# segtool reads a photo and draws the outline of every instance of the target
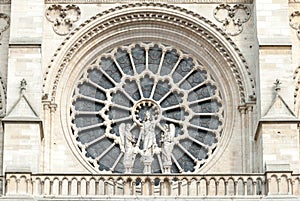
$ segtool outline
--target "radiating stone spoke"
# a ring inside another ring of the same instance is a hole
[[[163,171],[163,165],[162,160],[160,154],[156,154],[158,161],[161,171],[162,173]]]
[[[161,109],[163,112],[169,110],[177,109],[178,108],[182,107],[182,104],[177,104],[179,105],[175,105],[164,108]]]
[[[124,154],[125,153],[121,152],[116,160],[110,169],[112,171],[116,170],[115,169],[115,168],[120,161],[121,158]]]
[[[102,104],[104,105],[108,103],[109,102],[105,101],[94,98],[80,94],[79,96],[78,94],[78,98],[80,98],[91,101]]]
[[[167,51],[163,51],[162,54],[160,62],[157,73],[157,75],[160,75],[162,67],[163,62],[166,52]]]
[[[207,81],[203,81],[205,82],[200,83],[192,88],[188,90],[188,93],[194,92],[195,90],[205,85],[206,83],[207,85]]]
[[[102,123],[97,123],[99,124],[94,124],[89,126],[81,127],[78,128],[78,132],[80,132],[91,129],[103,126],[106,124]]]
[[[113,60],[118,69],[122,76],[122,77],[126,75],[125,74],[117,61],[115,57],[113,57]]]
[[[177,84],[177,85],[179,88],[181,84],[194,72],[194,69],[192,70],[181,79]]]
[[[190,136],[187,138],[199,145],[207,149],[209,149],[209,146],[201,142]]]
[[[132,70],[133,68],[134,75],[137,75],[136,67],[134,63],[133,57],[131,52],[129,52],[129,54]]]
[[[135,103],[137,101],[135,100],[124,90],[122,90],[121,93],[127,97],[132,103]]]
[[[195,162],[198,160],[188,151],[180,144],[178,144],[178,147],[185,153]]]
[[[167,121],[175,123],[181,125],[182,123],[182,121],[180,120],[178,120],[171,118],[163,116],[162,119],[166,120]]]
[[[125,122],[132,119],[132,118],[130,115],[129,117],[125,117],[117,119],[113,119],[112,122],[115,123]]]
[[[219,116],[219,114],[217,113],[200,113],[202,112],[198,113],[192,112],[193,116],[201,116],[199,117],[204,116]]]
[[[105,75],[106,78],[107,76],[107,80],[108,78],[110,82],[114,84],[113,85],[117,86],[117,84],[114,79],[101,68],[98,69]]]
[[[94,144],[99,142],[105,138],[105,135],[103,135],[99,137],[90,142],[85,144],[86,149],[87,148],[93,145]]]
[[[91,80],[89,79],[87,79],[86,82],[90,84],[96,88],[101,90],[101,91],[105,93],[106,91],[106,89],[97,84]]]
[[[140,81],[137,81],[137,84],[139,92],[141,99],[145,98],[144,97],[143,91],[141,86]]]
[[[193,128],[201,130],[210,132],[215,133],[215,130],[213,130],[209,128],[204,127],[195,125],[190,123],[188,123],[188,126]]]
[[[113,143],[103,152],[102,153],[102,154],[97,157],[96,160],[97,161],[98,161],[110,151],[115,145],[115,143]]]
[[[158,102],[160,105],[162,102],[163,101],[172,93],[172,91],[168,91]]]
[[[175,156],[172,154],[172,159],[179,171],[180,172],[184,172],[184,170],[180,165],[177,160]]]
[[[179,64],[182,59],[183,58],[179,57],[178,60],[172,69],[171,73],[170,71],[170,76],[173,76],[173,74],[176,70]]]
[[[156,90],[157,84],[159,82],[155,81],[152,88],[149,99],[153,99],[154,94]]]
[[[76,111],[76,113],[75,111],[76,115],[98,115],[99,113],[99,111]]]
[[[128,111],[132,111],[132,108],[125,106],[114,103],[109,104],[113,107]]]
[[[189,102],[189,106],[203,102],[211,100],[212,100],[216,97],[206,97],[208,98],[204,98],[197,100]]]

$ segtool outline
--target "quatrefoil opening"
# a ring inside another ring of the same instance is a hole
[[[53,29],[57,34],[62,35],[66,35],[72,30],[73,26],[74,23],[79,20],[81,13],[80,9],[78,6],[74,5],[68,5],[64,7],[60,5],[52,5],[51,7],[50,5],[46,11],[46,17],[49,21],[53,23]]]
[[[223,30],[229,35],[234,36],[240,34],[243,30],[243,24],[249,20],[250,19],[251,11],[249,7],[245,5],[241,4],[237,4],[233,6],[231,6],[227,4],[222,4],[217,6],[214,10],[214,15],[215,19],[223,24]]]

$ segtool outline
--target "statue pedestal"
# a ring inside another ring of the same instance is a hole
[[[163,165],[164,172],[162,173],[171,173],[171,170],[172,162],[164,162]]]
[[[151,165],[153,160],[152,156],[151,158],[145,158],[143,162],[144,166],[143,174],[144,173],[151,173]]]

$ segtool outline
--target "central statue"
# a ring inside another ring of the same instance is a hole
[[[143,142],[142,156],[142,160],[144,164],[144,173],[151,173],[151,166],[153,159],[154,150],[157,146],[156,140],[155,129],[155,124],[153,120],[149,111],[145,111],[145,116],[140,134]]]

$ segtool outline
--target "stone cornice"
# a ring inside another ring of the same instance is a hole
[[[252,4],[254,0],[45,0],[45,4],[104,4],[123,3],[133,3],[144,2],[163,3],[182,4],[193,4],[197,3],[202,4],[215,4],[226,3],[231,4],[229,3],[242,4]],[[0,0],[0,2],[3,1],[11,1],[9,0]]]
[[[10,4],[11,2],[11,0],[0,0],[0,4]]]

